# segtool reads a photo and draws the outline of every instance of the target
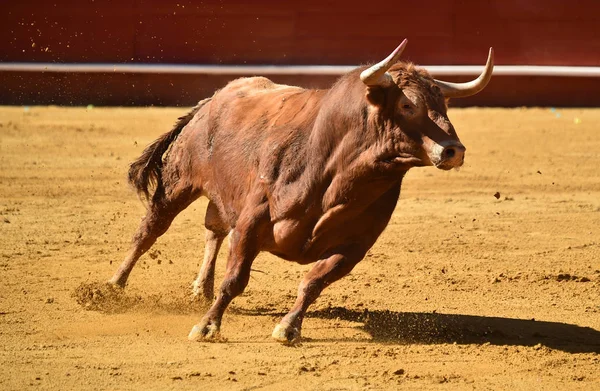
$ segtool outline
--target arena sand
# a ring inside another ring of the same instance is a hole
[[[363,262],[347,277],[328,288],[310,310],[303,329],[304,341],[296,347],[283,346],[269,339],[272,328],[293,303],[299,281],[310,266],[300,266],[263,253],[257,258],[247,291],[233,302],[222,326],[223,342],[194,344],[185,337],[204,311],[187,299],[202,256],[204,199],[189,207],[134,269],[125,292],[106,289],[104,285],[124,256],[131,237],[145,209],[125,180],[128,165],[150,141],[169,129],[185,108],[112,108],[0,107],[0,362],[0,388],[6,390],[28,389],[65,390],[210,389],[214,390],[479,389],[509,390],[524,389],[600,389],[600,109],[450,109],[450,116],[467,149],[466,164],[460,171],[443,172],[432,168],[413,169],[405,179],[400,200],[389,226]],[[223,275],[225,245],[217,269],[217,280]]]

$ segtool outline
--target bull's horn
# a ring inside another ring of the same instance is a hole
[[[493,70],[493,63],[494,55],[493,48],[490,48],[486,65],[484,70],[478,78],[469,82],[460,83],[456,83],[441,81],[436,79],[435,82],[440,88],[444,96],[450,98],[457,98],[470,96],[476,94],[485,88],[491,78]]]
[[[360,78],[366,85],[371,87],[376,86],[387,87],[394,83],[391,75],[387,71],[399,58],[403,51],[407,43],[407,39],[404,39],[402,43],[386,58],[382,61],[361,72]]]

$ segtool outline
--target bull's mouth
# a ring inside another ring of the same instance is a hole
[[[425,161],[418,157],[408,154],[400,154],[400,155],[390,158],[384,160],[385,162],[396,165],[416,167],[426,166],[433,165],[429,161]]]
[[[416,156],[410,153],[400,153],[398,154],[383,156],[378,159],[379,164],[381,164],[390,168],[393,167],[395,168],[406,169],[413,167],[436,166],[439,164],[444,169],[450,169],[454,167],[445,168],[448,162],[440,162],[437,164],[434,164],[429,156],[425,154],[422,156]]]
[[[464,159],[457,163],[454,159],[448,159],[446,160],[441,160],[433,164],[436,168],[447,171],[452,169],[456,169],[460,168],[463,164],[464,163]]]
[[[450,164],[440,163],[439,163],[435,165],[436,168],[447,171],[452,169],[453,168],[457,168],[460,166],[455,166]]]

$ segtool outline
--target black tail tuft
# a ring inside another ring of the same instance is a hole
[[[128,176],[129,183],[134,187],[139,194],[149,201],[151,199],[150,192],[154,192],[162,186],[162,176],[163,156],[168,150],[170,146],[176,139],[182,130],[194,116],[211,98],[208,98],[201,101],[187,114],[179,118],[173,129],[161,136],[145,148],[140,157],[131,164],[129,169]]]

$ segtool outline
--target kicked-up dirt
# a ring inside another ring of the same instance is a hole
[[[187,334],[204,310],[189,300],[190,286],[202,259],[204,199],[190,206],[136,266],[125,290],[108,289],[104,283],[123,259],[131,237],[146,209],[126,183],[127,165],[158,135],[167,131],[186,108],[109,108],[5,107],[0,110],[0,390],[173,389],[281,390],[416,389],[592,390],[600,387],[600,110],[586,109],[450,109],[450,117],[467,149],[466,164],[460,171],[443,172],[430,167],[411,170],[404,181],[401,198],[388,228],[363,261],[347,277],[327,288],[304,320],[302,344],[289,347],[271,340],[271,330],[293,303],[298,283],[310,267],[297,265],[263,253],[257,258],[247,291],[233,302],[223,321],[221,341],[213,343],[187,341]],[[224,270],[226,244],[217,265],[217,285]]]

